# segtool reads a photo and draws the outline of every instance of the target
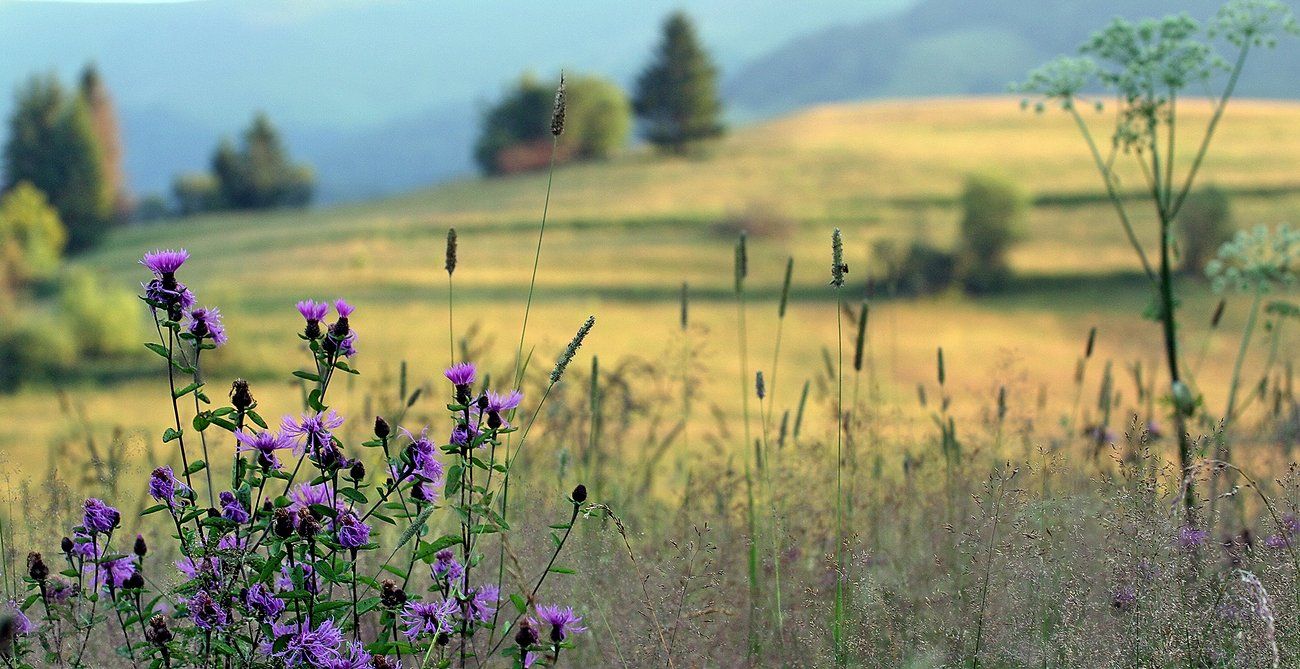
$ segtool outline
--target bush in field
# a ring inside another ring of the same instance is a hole
[[[475,148],[475,158],[484,174],[505,174],[546,168],[551,159],[553,134],[550,124],[558,82],[543,82],[526,75],[484,114],[480,135]],[[566,119],[556,147],[556,162],[578,159],[604,159],[626,144],[631,130],[631,107],[624,92],[613,82],[594,76],[577,76],[565,78]]]
[[[904,245],[892,240],[880,240],[873,245],[873,262],[882,269],[877,278],[893,292],[906,295],[923,295],[942,292],[952,287],[957,275],[957,259],[953,254],[924,241],[916,240]]]
[[[187,216],[224,209],[220,183],[217,178],[209,173],[186,173],[176,177],[172,184],[172,196],[175,203],[177,213],[182,216]]]
[[[77,344],[71,334],[58,319],[41,314],[25,313],[20,312],[13,317],[0,320],[0,389],[7,392],[18,389],[26,382],[58,377],[72,368],[77,358]]]
[[[81,354],[88,357],[120,355],[137,351],[143,330],[138,308],[138,301],[131,292],[101,284],[91,270],[77,268],[65,272],[61,282],[59,299],[64,322]]]
[[[49,203],[44,193],[27,182],[23,182],[0,197],[0,284],[18,287],[52,277],[62,262],[62,253],[67,242],[67,233],[56,211]]]
[[[978,174],[967,177],[960,199],[962,214],[959,228],[960,240],[960,271],[962,283],[967,291],[973,293],[993,292],[1004,288],[1011,274],[1006,256],[1010,248],[1022,235],[1022,228],[1028,201],[1024,192],[1014,183],[1004,178],[986,174]]]
[[[220,143],[212,159],[212,172],[218,182],[222,206],[239,210],[306,206],[310,202],[314,187],[314,176],[310,167],[292,162],[278,132],[265,114],[258,113],[244,134],[240,148],[225,140]]]
[[[1190,194],[1178,215],[1179,245],[1178,249],[1182,272],[1199,277],[1221,246],[1232,239],[1236,230],[1232,215],[1230,198],[1227,192],[1215,185],[1210,184]]]

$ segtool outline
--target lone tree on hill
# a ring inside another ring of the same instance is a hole
[[[633,108],[645,125],[645,136],[649,141],[666,150],[681,152],[692,142],[720,135],[724,131],[720,119],[722,105],[717,92],[717,69],[706,50],[700,45],[693,24],[683,12],[671,14],[664,24],[662,41],[658,47],[653,60],[638,78]]]
[[[86,65],[81,75],[79,95],[89,108],[94,134],[99,144],[101,168],[106,191],[112,197],[114,214],[119,219],[130,218],[132,203],[122,164],[123,154],[119,125],[111,95],[94,63]]]
[[[231,142],[224,140],[219,144],[212,161],[212,170],[217,181],[221,202],[226,207],[234,209],[262,209],[282,207],[299,207],[308,204],[312,196],[314,175],[308,166],[292,163],[278,133],[265,114],[259,113],[244,134],[242,149],[237,150]]]

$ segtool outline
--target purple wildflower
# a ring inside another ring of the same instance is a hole
[[[494,585],[484,585],[475,589],[467,607],[467,618],[475,620],[481,623],[486,622],[491,619],[495,612],[500,599],[499,589]]]
[[[287,668],[306,667],[323,667],[338,658],[338,649],[343,640],[342,632],[331,619],[326,618],[314,629],[308,627],[305,622],[272,626],[273,636],[264,647],[264,651],[282,661]],[[282,646],[280,650],[275,651],[273,647],[281,645],[275,642],[288,636],[287,643]]]
[[[372,654],[365,650],[363,644],[356,642],[352,642],[346,645],[346,654],[341,648],[336,658],[328,661],[320,666],[324,669],[372,669]]]
[[[349,318],[356,309],[342,298],[335,301],[335,310],[340,318]]]
[[[329,487],[326,483],[322,483],[313,485],[308,483],[298,483],[291,488],[288,495],[291,501],[289,507],[290,512],[295,515],[305,508],[309,508],[314,505],[319,505],[328,508],[340,509],[342,505],[336,505]]]
[[[260,582],[250,587],[244,595],[244,604],[251,610],[256,612],[260,620],[274,620],[286,609],[285,601],[276,597],[272,591]]]
[[[582,618],[576,615],[572,607],[566,607],[562,608],[556,605],[547,605],[537,607],[538,616],[546,623],[552,626],[550,637],[553,642],[559,643],[565,640],[570,633],[580,633],[588,629],[581,626]]]
[[[217,546],[218,551],[232,552],[233,551],[246,551],[249,545],[250,537],[246,536],[240,537],[234,534],[228,534],[219,540]]]
[[[354,358],[357,354],[356,344],[358,337],[357,333],[355,329],[350,329],[347,335],[341,340],[337,342],[337,350],[343,356],[349,358]]]
[[[417,480],[411,488],[410,493],[411,497],[420,502],[431,503],[436,501],[438,497],[438,493],[436,488],[425,481],[421,480]]]
[[[411,640],[426,634],[435,635],[439,633],[450,633],[454,629],[452,619],[456,612],[457,607],[454,600],[445,599],[435,602],[412,601],[407,603],[406,607],[401,615],[402,623],[407,626],[403,633]]]
[[[1192,550],[1204,544],[1209,536],[1208,530],[1202,530],[1190,525],[1185,525],[1179,529],[1179,533],[1177,542],[1180,547],[1185,550]]]
[[[219,496],[223,517],[238,524],[247,523],[250,519],[250,514],[232,492],[228,491],[222,491]]]
[[[338,515],[335,521],[335,530],[340,545],[348,549],[355,550],[365,545],[369,542],[371,527],[360,520],[354,512],[346,511]]]
[[[9,600],[6,607],[8,613],[14,618],[14,633],[19,636],[24,636],[31,633],[35,630],[35,626],[25,614],[17,602],[13,600]]]
[[[170,506],[174,503],[176,490],[179,482],[175,477],[171,466],[161,466],[152,471],[149,486],[149,494],[156,500]]]
[[[281,464],[274,451],[293,448],[294,442],[292,438],[284,434],[262,431],[255,434],[241,431],[234,434],[239,444],[238,450],[242,452],[256,452],[258,463],[266,469],[277,470],[281,468]]]
[[[164,279],[154,278],[141,284],[145,294],[146,299],[155,304],[162,305],[167,308],[176,307],[182,310],[189,309],[195,305],[195,298],[193,294],[185,285],[173,280],[174,288],[167,288]]]
[[[101,561],[98,565],[87,564],[84,568],[85,572],[92,575],[87,577],[92,581],[96,581],[107,589],[120,589],[131,576],[135,574],[137,569],[134,556],[127,556],[119,558]],[[98,573],[93,572],[97,569]]]
[[[196,627],[206,631],[210,631],[222,628],[228,623],[229,617],[227,612],[205,591],[200,591],[187,601],[188,609]]]
[[[117,526],[120,520],[120,513],[97,498],[89,498],[84,502],[83,527],[92,533],[99,532],[105,533],[110,532]]]
[[[488,402],[488,411],[503,412],[517,408],[522,401],[523,395],[517,390],[512,390],[504,394],[498,394],[491,391],[487,392]]]
[[[188,314],[189,321],[188,332],[201,342],[204,338],[209,339],[216,346],[222,346],[228,339],[226,335],[219,310],[215,308],[197,307],[190,310]]]
[[[303,437],[295,449],[295,454],[302,455],[305,451],[316,455],[332,445],[332,431],[343,425],[344,419],[331,408],[327,413],[304,416],[297,422],[292,417],[286,416],[282,419],[281,428],[282,433],[289,437]]]
[[[432,574],[435,580],[444,579],[455,582],[460,579],[464,574],[463,567],[455,558],[452,549],[444,549],[435,553],[435,561],[432,567]]]
[[[408,448],[411,455],[414,472],[423,479],[436,484],[440,482],[444,474],[443,466],[435,457],[437,450],[432,440],[428,438],[428,428],[425,428],[418,437],[403,428],[403,433],[411,442]]]
[[[181,560],[174,563],[177,569],[190,580],[194,580],[204,576],[214,576],[220,572],[219,562],[217,558],[209,556],[197,560],[192,557],[186,557]]]
[[[72,553],[77,556],[83,559],[94,559],[99,557],[100,551],[96,540],[92,535],[80,530],[76,530],[73,534],[73,544]]]
[[[473,363],[463,362],[454,365],[444,371],[444,376],[456,386],[470,386],[475,382],[476,376],[476,368]]]
[[[66,604],[76,592],[71,582],[61,578],[52,578],[47,583],[46,589],[48,598],[52,604]]]
[[[1112,594],[1112,606],[1118,611],[1124,612],[1131,611],[1137,603],[1137,593],[1135,588],[1130,584],[1123,584],[1116,587]]]
[[[329,307],[328,303],[322,302],[318,303],[311,300],[303,300],[296,303],[297,309],[304,319],[309,322],[314,321],[318,323],[325,318],[329,311]]]
[[[318,590],[314,576],[314,568],[309,564],[295,563],[294,569],[302,569],[302,577],[303,589],[308,592],[314,593]],[[276,577],[276,587],[283,591],[290,591],[295,589],[292,572],[288,564],[284,564],[281,568],[280,574]]]
[[[169,249],[167,250],[157,250],[146,254],[139,262],[156,274],[160,276],[173,275],[189,257],[188,251],[184,249],[176,250]]]
[[[1288,538],[1280,534],[1275,534],[1267,537],[1264,542],[1265,546],[1271,549],[1278,550],[1287,549],[1289,542]]]
[[[473,440],[479,436],[480,432],[479,428],[475,425],[469,424],[458,424],[452,431],[449,440],[452,445],[463,448],[471,444]],[[479,448],[485,444],[480,443]]]

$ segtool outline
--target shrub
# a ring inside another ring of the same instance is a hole
[[[143,331],[139,313],[139,300],[129,291],[102,285],[91,271],[77,267],[65,273],[60,288],[60,302],[67,329],[81,354],[89,356],[104,356],[119,355],[137,350]]]
[[[1200,277],[1208,262],[1213,259],[1219,248],[1232,239],[1235,231],[1229,194],[1220,187],[1210,184],[1193,192],[1188,197],[1178,215],[1176,223],[1179,230],[1179,254],[1182,272]]]
[[[51,277],[60,265],[62,253],[67,242],[67,233],[56,210],[52,207],[42,192],[27,182],[22,182],[0,198],[0,277],[15,285],[23,285]]]
[[[1004,178],[987,174],[975,174],[967,178],[960,199],[962,214],[959,230],[962,283],[968,292],[977,293],[993,292],[1002,289],[1011,274],[1005,257],[1012,245],[1020,238],[1028,200],[1024,192],[1014,183]]]
[[[220,185],[216,177],[208,173],[187,173],[178,176],[174,179],[172,187],[172,194],[179,215],[186,216],[219,210],[223,206]]]
[[[912,241],[905,247],[893,240],[879,240],[873,246],[873,256],[875,264],[884,268],[880,280],[894,292],[906,295],[923,295],[941,292],[951,287],[957,275],[957,260],[954,255],[923,241]]]
[[[14,391],[28,381],[58,377],[72,367],[77,357],[77,346],[71,334],[57,319],[43,315],[29,315],[13,319],[7,318],[0,321],[0,390]]]

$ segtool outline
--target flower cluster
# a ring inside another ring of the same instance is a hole
[[[553,536],[555,550],[532,591],[504,595],[499,571],[483,562],[496,552],[485,545],[509,531],[502,489],[511,470],[503,445],[524,395],[517,390],[480,388],[478,367],[464,362],[447,369],[449,414],[446,426],[392,429],[384,418],[376,418],[373,439],[350,445],[341,434],[345,417],[327,403],[335,373],[357,374],[348,361],[356,354],[355,308],[346,301],[297,303],[312,366],[294,374],[311,385],[304,414],[285,416],[275,430],[262,418],[247,381],[233,382],[228,406],[214,406],[196,369],[199,352],[228,342],[218,310],[194,306],[193,294],[177,277],[189,254],[184,251],[158,251],[140,261],[154,274],[142,296],[157,320],[160,339],[149,347],[166,360],[173,422],[161,436],[177,461],[154,467],[141,489],[154,501],[140,520],[128,519],[103,499],[86,499],[80,521],[60,545],[75,583],[52,576],[39,552],[28,556],[28,571],[35,596],[8,606],[18,635],[13,649],[18,660],[38,646],[58,665],[86,666],[97,627],[107,626],[122,644],[114,651],[138,666],[215,666],[350,669],[384,669],[401,666],[401,656],[423,657],[427,663],[448,667],[453,655],[479,658],[481,665],[504,654],[523,666],[553,665],[583,627],[572,607],[532,606],[549,573],[565,573],[554,566],[586,497],[575,492],[562,536]],[[180,557],[152,565],[147,539],[122,529],[159,518]],[[516,631],[540,620],[549,626],[549,635],[519,646]],[[460,529],[436,538],[430,533],[436,512],[446,513]],[[399,574],[402,582],[377,579],[382,573]],[[192,383],[178,382],[177,372],[193,375]],[[36,623],[28,617],[35,610],[47,615]],[[450,435],[440,447],[431,434]]]

